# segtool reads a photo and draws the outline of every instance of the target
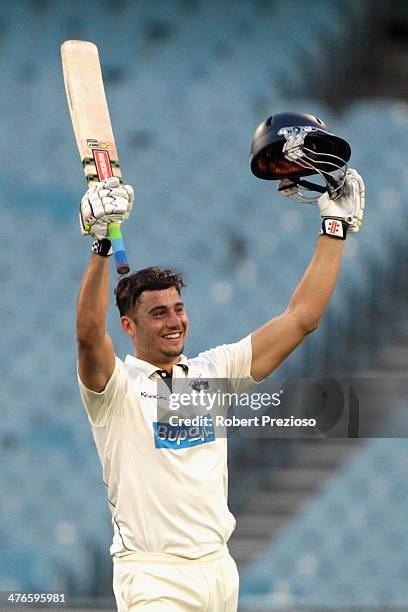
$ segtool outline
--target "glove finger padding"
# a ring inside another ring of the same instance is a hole
[[[87,191],[81,200],[80,211],[80,219],[81,233],[84,235],[89,234],[98,238],[107,237],[107,228],[110,223],[114,222],[121,223],[128,218],[133,207],[134,195],[132,187],[128,185],[120,185],[119,180],[115,177],[99,183]]]
[[[318,200],[318,204],[321,218],[331,218],[343,220],[348,224],[348,231],[352,233],[358,232],[362,224],[365,202],[365,186],[362,178],[354,169],[349,169],[346,173],[343,187],[338,197],[334,200],[330,199],[329,195],[326,191]]]
[[[103,218],[114,215],[117,216],[122,216],[122,220],[124,220],[124,216],[128,210],[128,204],[127,200],[121,197],[116,197],[112,195],[100,199],[103,206],[103,214],[99,218]]]
[[[108,215],[114,214],[123,215],[128,211],[128,204],[126,191],[119,189],[114,189],[109,191],[105,190],[90,195],[86,204],[90,206],[91,210],[91,215],[96,219],[101,219]]]
[[[349,223],[349,232],[354,233],[358,232],[362,226],[365,204],[365,185],[362,178],[354,169],[350,169],[347,173],[346,178],[347,185],[350,190],[350,196],[349,196],[353,203],[352,219]]]
[[[107,189],[111,189],[117,187],[121,184],[119,178],[115,177],[111,177],[109,178],[94,185],[94,186],[89,190],[93,192],[102,189],[106,188]]]
[[[93,199],[98,198],[102,199],[106,197],[112,197],[116,198],[116,197],[128,200],[129,196],[125,188],[121,185],[120,187],[109,189],[101,189],[95,192],[90,192],[90,197]]]
[[[130,185],[123,185],[123,189],[126,190],[127,195],[128,199],[127,206],[127,212],[125,215],[125,219],[128,219],[132,210],[135,198],[134,193],[133,187]]]

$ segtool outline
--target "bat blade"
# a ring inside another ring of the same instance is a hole
[[[96,44],[86,41],[67,40],[61,46],[61,56],[67,100],[74,132],[85,175],[89,186],[113,176],[122,181],[122,176],[105,93],[98,51]],[[129,266],[119,223],[110,223],[108,230],[114,252],[117,272],[122,275],[129,272]]]

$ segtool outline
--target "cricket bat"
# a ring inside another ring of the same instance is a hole
[[[85,175],[89,186],[114,176],[122,182],[122,176],[107,104],[97,46],[91,42],[75,40],[67,40],[61,46],[61,53],[65,87],[74,132]],[[129,266],[119,223],[110,223],[108,227],[108,234],[111,241],[115,257],[117,273],[121,275],[129,273]]]

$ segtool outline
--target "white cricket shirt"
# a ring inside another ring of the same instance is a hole
[[[167,553],[193,559],[215,552],[227,542],[235,526],[235,520],[227,505],[227,439],[223,437],[201,435],[180,441],[171,430],[164,441],[157,419],[158,367],[129,355],[124,362],[116,357],[115,369],[104,391],[99,393],[87,389],[78,378],[81,396],[87,411],[103,472],[103,479],[107,488],[114,532],[111,554],[115,556],[130,555],[134,553]],[[184,378],[202,380],[208,378],[234,379],[234,390],[241,393],[256,383],[250,376],[252,354],[251,335],[238,342],[220,346],[202,353],[192,359],[181,356],[180,362],[173,367],[173,379]]]

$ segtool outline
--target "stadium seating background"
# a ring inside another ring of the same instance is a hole
[[[406,582],[407,560],[407,532],[404,519],[408,493],[405,480],[408,446],[407,439],[371,439],[324,486],[318,497],[304,506],[290,525],[275,538],[266,551],[241,577],[241,600],[245,610],[259,610],[264,604],[284,610],[304,606],[313,609],[330,609],[336,606],[341,609],[352,609],[357,606],[361,609],[373,607],[387,610],[396,608],[405,609],[408,595]],[[406,405],[400,409],[400,415],[406,423]]]
[[[108,572],[105,558],[110,538],[109,517],[96,454],[75,382],[74,300],[91,245],[79,235],[76,210],[85,186],[70,124],[60,67],[59,44],[66,38],[91,39],[100,46],[109,103],[125,178],[134,185],[137,195],[136,209],[124,229],[129,257],[136,269],[151,265],[165,265],[184,272],[188,287],[184,293],[192,325],[186,352],[191,355],[217,344],[238,340],[267,319],[282,312],[311,255],[319,225],[316,211],[284,200],[275,193],[275,184],[258,181],[250,174],[248,164],[250,140],[256,125],[270,114],[288,109],[315,113],[353,144],[352,163],[367,180],[367,213],[362,234],[348,241],[342,274],[329,311],[321,327],[279,371],[289,375],[309,375],[335,367],[344,374],[356,366],[364,368],[386,339],[376,322],[401,290],[401,278],[407,271],[406,231],[408,174],[400,146],[407,148],[408,105],[381,101],[359,101],[338,117],[315,97],[316,89],[330,87],[332,72],[341,68],[357,39],[364,40],[369,3],[340,0],[315,0],[307,5],[299,0],[252,2],[132,2],[20,0],[12,4],[1,2],[0,38],[2,93],[0,97],[2,211],[1,238],[3,256],[1,313],[2,319],[2,424],[0,436],[0,483],[3,491],[0,508],[4,520],[0,526],[0,589],[66,589],[74,595],[98,595],[98,580]],[[108,319],[119,356],[130,350],[120,330],[113,304]],[[335,603],[343,603],[334,592],[326,591]],[[361,339],[350,352],[350,338]],[[392,457],[395,448],[383,440]],[[302,543],[293,541],[293,555]],[[269,589],[263,576],[261,592]],[[270,567],[280,560],[276,551]],[[398,550],[406,564],[406,551]]]

